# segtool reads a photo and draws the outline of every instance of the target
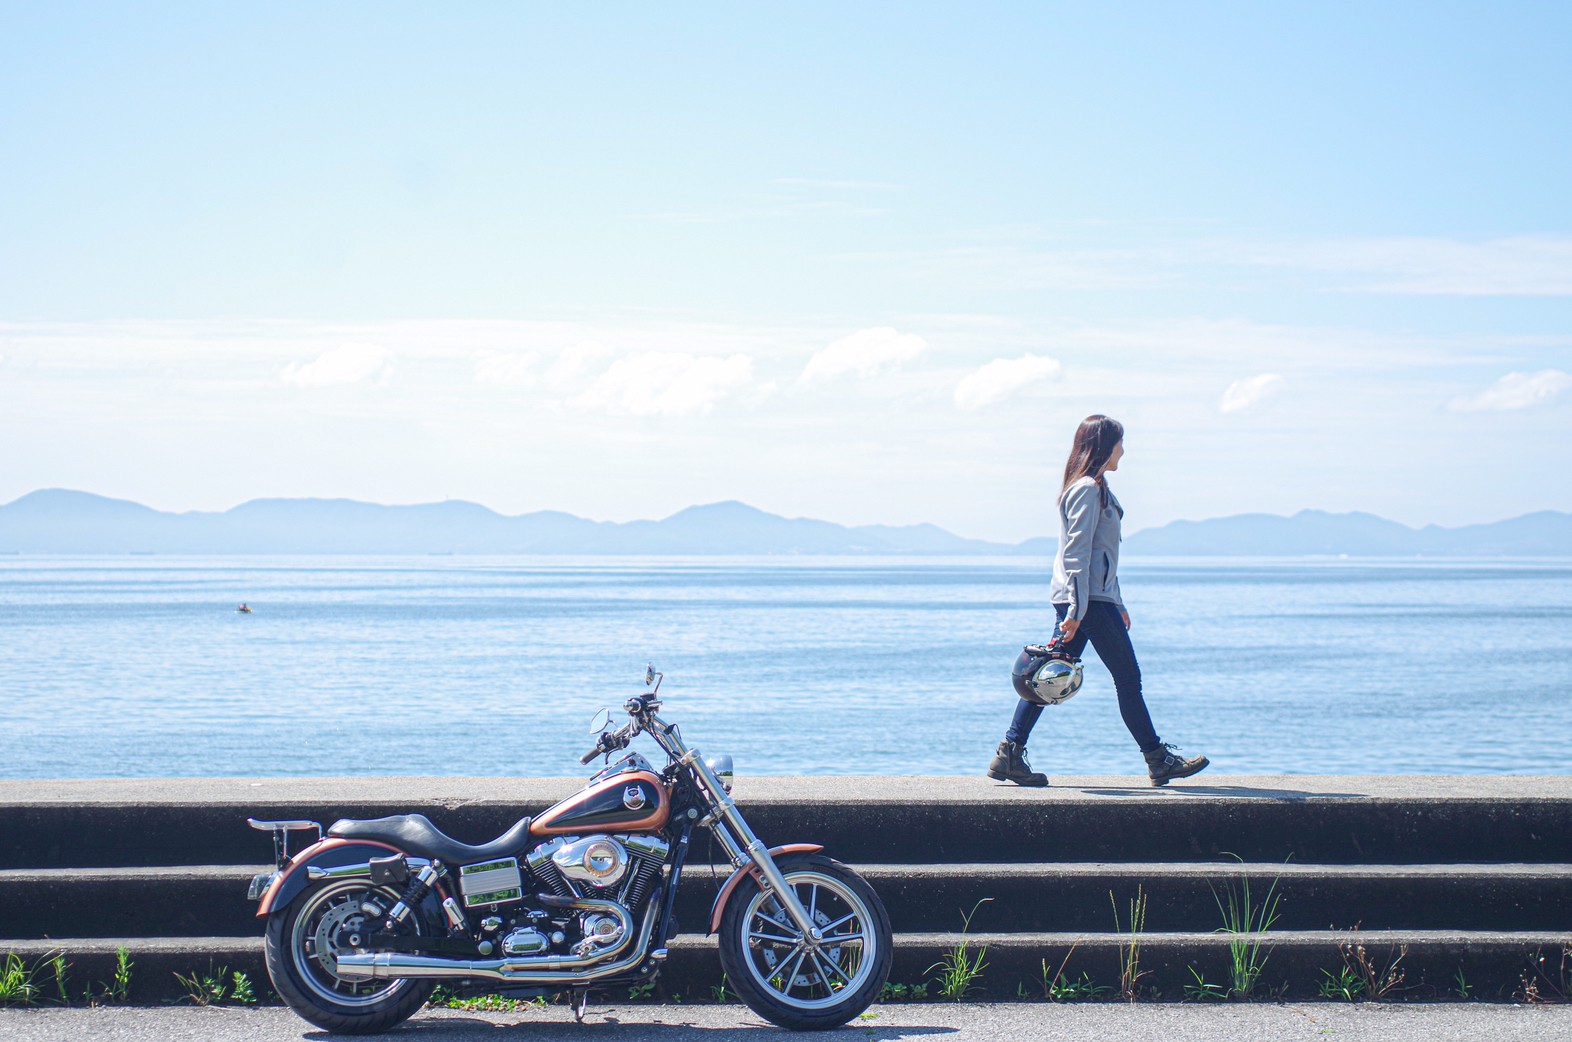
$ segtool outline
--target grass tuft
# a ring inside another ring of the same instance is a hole
[[[1268,931],[1280,917],[1278,910],[1282,896],[1277,889],[1280,877],[1275,877],[1259,902],[1253,900],[1250,877],[1241,872],[1237,880],[1230,878],[1221,894],[1213,888],[1213,895],[1223,919],[1220,931],[1230,935],[1229,945],[1230,961],[1227,997],[1243,1000],[1252,998],[1274,945],[1263,944],[1260,935]],[[1242,864],[1242,858],[1229,854]]]
[[[1400,967],[1408,952],[1408,944],[1402,944],[1389,948],[1384,956],[1372,953],[1360,939],[1358,924],[1349,930],[1349,939],[1339,943],[1338,950],[1343,962],[1343,969],[1335,975],[1323,970],[1322,995],[1352,1001],[1362,999],[1377,1001],[1387,999],[1402,989],[1407,973]]]
[[[1183,993],[1186,1000],[1194,1002],[1223,1001],[1230,997],[1229,989],[1220,984],[1207,981],[1204,974],[1194,967],[1188,967],[1194,982],[1183,986]]]
[[[14,953],[7,953],[0,965],[0,1005],[31,1006],[37,1004],[39,990],[34,981],[35,969],[28,966],[20,956]]]
[[[1148,906],[1148,897],[1142,884],[1138,884],[1135,897],[1129,901],[1128,928],[1121,926],[1119,908],[1112,889],[1109,893],[1115,921],[1115,932],[1125,937],[1119,943],[1120,965],[1120,994],[1128,1001],[1133,1002],[1138,998],[1140,981],[1150,973],[1140,969],[1140,960]]]
[[[1351,967],[1344,965],[1336,973],[1322,969],[1323,980],[1319,983],[1319,993],[1322,998],[1342,1000],[1348,1002],[1356,1002],[1364,996],[1364,981]]]
[[[920,1001],[926,1000],[928,996],[927,983],[910,984],[887,982],[881,988],[879,1002],[897,1002]]]
[[[200,1006],[214,1006],[230,1003],[244,1005],[254,1005],[257,1001],[253,984],[245,973],[238,971],[232,972],[225,966],[215,967],[210,960],[206,974],[195,970],[189,974],[173,973],[174,977],[186,991],[185,1000]]]
[[[105,997],[111,1001],[124,1003],[128,1001],[134,965],[129,947],[119,946],[116,950],[116,963],[112,979],[105,992]]]
[[[973,953],[968,935],[972,918],[983,903],[989,902],[993,898],[983,898],[978,901],[969,913],[963,913],[963,927],[961,940],[950,948],[940,960],[928,968],[927,972],[939,971],[934,979],[940,994],[946,998],[959,1002],[969,993],[987,965],[986,960],[987,946],[983,945]]]
[[[1471,999],[1474,988],[1466,979],[1463,968],[1459,966],[1454,976],[1454,982],[1453,993],[1460,999],[1466,1001]]]

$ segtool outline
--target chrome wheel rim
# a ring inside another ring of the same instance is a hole
[[[322,999],[341,1006],[367,1006],[391,997],[411,984],[411,980],[350,980],[339,977],[336,972],[337,958],[341,951],[335,938],[342,929],[360,927],[368,932],[398,899],[398,895],[387,888],[375,887],[360,881],[350,880],[326,886],[312,894],[295,918],[291,941],[291,955],[296,970],[305,986]]]
[[[806,1011],[834,1006],[866,984],[880,953],[871,911],[859,894],[839,879],[823,872],[805,870],[787,873],[786,881],[810,916],[820,937],[804,937],[773,893],[761,890],[749,902],[742,919],[742,953],[752,980],[774,1000]]]

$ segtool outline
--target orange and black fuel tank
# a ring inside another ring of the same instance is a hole
[[[546,836],[595,832],[650,832],[664,828],[670,816],[670,795],[660,778],[649,771],[626,771],[603,779],[552,806],[534,819],[529,828],[530,835]]]

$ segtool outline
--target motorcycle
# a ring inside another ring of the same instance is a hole
[[[712,906],[708,932],[717,933],[721,966],[732,989],[755,1013],[784,1028],[808,1030],[841,1026],[868,1008],[887,980],[893,953],[890,920],[877,892],[857,873],[806,842],[765,848],[733,801],[731,757],[704,758],[658,715],[661,674],[650,667],[643,678],[649,690],[624,702],[629,721],[615,730],[609,708],[597,716],[598,739],[580,763],[604,756],[606,765],[579,791],[482,845],[468,845],[445,835],[421,813],[337,822],[325,830],[315,821],[247,819],[251,827],[273,833],[276,869],[255,876],[248,891],[266,922],[265,960],[273,988],[298,1015],[329,1032],[384,1032],[417,1012],[440,983],[456,990],[522,996],[566,993],[576,1019],[583,1019],[591,989],[645,986],[657,979],[675,929],[674,905],[694,831],[708,828],[734,868]],[[668,758],[660,771],[635,751],[610,761],[641,733],[649,735]],[[292,856],[291,835],[315,830],[316,840]]]

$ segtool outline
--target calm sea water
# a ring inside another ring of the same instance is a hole
[[[646,660],[666,671],[666,713],[700,749],[734,754],[740,773],[979,773],[1016,705],[1007,672],[1022,643],[1047,636],[1046,560],[741,559],[0,557],[0,778],[245,775],[575,775],[593,711],[636,693]],[[1131,560],[1121,569],[1153,719],[1165,739],[1208,754],[1225,773],[1572,773],[1572,560],[1502,562]],[[1088,654],[1088,684],[1074,701],[1046,712],[1030,747],[1035,766],[1051,773],[1134,773],[1144,766],[1120,721],[1108,673]]]

